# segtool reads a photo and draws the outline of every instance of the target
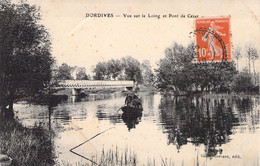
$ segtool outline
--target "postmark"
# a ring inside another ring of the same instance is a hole
[[[231,61],[231,53],[230,32],[230,18],[228,17],[223,17],[219,18],[201,18],[195,19],[195,30],[193,33],[195,34],[196,46],[196,55],[194,58],[193,62],[199,63],[202,62],[222,62]]]

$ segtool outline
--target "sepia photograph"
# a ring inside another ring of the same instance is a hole
[[[134,0],[130,1],[120,0],[0,0],[0,166],[260,166],[260,59],[260,0],[222,0],[216,1],[208,0]]]

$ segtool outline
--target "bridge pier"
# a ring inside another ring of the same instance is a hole
[[[72,88],[72,96],[77,96],[81,94],[81,89],[78,89]]]
[[[133,90],[134,87],[125,87],[126,90]]]

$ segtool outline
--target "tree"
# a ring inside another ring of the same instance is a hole
[[[249,43],[246,47],[246,51],[247,55],[246,55],[248,59],[248,70],[251,75],[251,63],[252,55],[254,51],[254,47],[250,44]]]
[[[78,67],[78,70],[76,74],[76,79],[79,80],[89,80],[89,77],[86,73],[86,69],[83,67]]]
[[[191,89],[191,86],[193,82],[194,71],[192,70],[194,66],[191,62],[194,55],[194,50],[192,45],[191,45],[187,48],[185,48],[181,45],[174,43],[173,45],[165,49],[165,58],[161,59],[159,63],[159,68],[155,70],[157,74],[157,82],[158,82],[157,86],[164,89],[169,88],[175,91],[186,91]]]
[[[152,71],[151,64],[150,66],[150,61],[146,60],[144,60],[141,65],[141,69],[143,78],[143,83],[147,85],[151,85],[153,83],[154,79],[154,75]]]
[[[94,74],[93,78],[96,80],[103,80],[107,79],[108,73],[107,67],[107,63],[105,62],[99,62],[93,70]]]
[[[133,80],[137,82],[138,83],[142,83],[142,82],[141,65],[139,61],[138,60],[133,58],[129,56],[125,57],[123,57],[121,61],[122,61],[122,65],[125,71],[125,75],[127,80]]]
[[[243,71],[235,75],[235,79],[233,80],[232,89],[236,92],[250,92],[253,88],[254,87],[253,82],[251,76],[252,75],[249,75],[247,70],[243,70]]]
[[[241,52],[242,48],[240,47],[236,47],[234,53],[234,57],[237,61],[237,71],[239,68],[239,63],[238,62],[239,60],[242,56]]]
[[[60,80],[69,80],[73,79],[72,74],[72,72],[73,68],[67,64],[66,63],[62,63],[62,65],[58,68],[58,72],[57,79]]]
[[[51,45],[49,35],[44,26],[39,23],[41,17],[39,8],[35,6],[30,6],[29,4],[22,2],[19,4],[13,4],[8,0],[4,0],[0,2],[0,75],[0,100],[1,110],[6,110],[7,106],[12,110],[14,101],[21,99],[23,97],[31,97],[41,92],[49,83],[51,75],[51,67],[55,60],[51,56]]]
[[[255,67],[255,63],[254,65],[255,60],[259,59],[258,58],[258,54],[257,50],[253,45],[249,44],[246,46],[247,57],[248,59],[248,70],[250,75],[251,73],[251,61],[252,59],[253,67],[253,73],[255,82],[256,84],[256,80]]]
[[[255,67],[255,62],[259,57],[258,53],[256,49],[257,48],[252,47],[251,52],[251,57],[253,64],[254,77],[255,83],[256,85],[256,80],[257,80],[256,76]]]
[[[122,70],[122,66],[120,60],[116,59],[117,60],[112,59],[108,61],[107,64],[108,71],[108,75],[111,75],[114,80],[119,76]]]
[[[210,63],[192,63],[193,58],[196,55],[194,42],[185,47],[176,43],[170,47],[165,50],[165,57],[160,60],[158,69],[155,70],[157,74],[157,86],[161,89],[167,89],[172,90],[176,92],[183,91],[191,91],[195,87],[197,91],[199,86],[202,91],[206,90],[208,91],[216,90],[224,87],[228,88],[234,75],[236,71],[234,63],[230,62]]]

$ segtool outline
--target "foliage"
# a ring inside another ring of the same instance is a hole
[[[58,80],[68,80],[73,79],[72,74],[72,72],[73,68],[67,64],[65,63],[62,64],[62,65],[58,67],[58,69],[57,76],[56,76]]]
[[[252,59],[253,63],[254,72],[255,74],[255,70],[254,61],[258,59],[258,55],[257,50],[253,45],[249,44],[246,46],[246,53],[247,53],[246,55],[248,59],[248,65],[249,73],[251,73],[251,63],[250,63]]]
[[[255,47],[251,47],[248,51],[250,51],[247,53],[249,53],[251,58],[253,61],[258,59],[259,57],[257,50]]]
[[[121,60],[116,60],[112,59],[108,61],[107,64],[108,73],[107,74],[112,76],[112,77],[114,80],[119,76],[121,71],[122,71],[122,65],[120,61]]]
[[[236,92],[248,92],[252,91],[254,86],[251,75],[250,74],[249,75],[247,70],[245,70],[241,72],[236,75],[234,80],[233,82],[232,89]]]
[[[105,62],[99,62],[96,66],[93,71],[94,73],[93,79],[94,78],[96,80],[105,80],[107,78],[108,72],[107,67],[107,63]]]
[[[76,67],[77,71],[76,76],[76,80],[89,80],[89,77],[86,73],[86,69],[83,67]]]
[[[52,131],[48,131],[44,129],[41,125],[36,126],[36,125],[32,128],[27,128],[22,126],[17,120],[13,119],[7,119],[0,116],[0,129],[1,127],[0,134],[0,154],[2,153],[7,155],[13,159],[12,165],[50,165],[54,165],[54,153],[51,140],[52,136]]]
[[[141,69],[143,78],[143,83],[146,85],[151,85],[154,81],[154,75],[152,71],[151,64],[150,66],[150,61],[146,60],[144,60],[141,65]]]
[[[230,84],[235,73],[237,72],[235,68],[235,64],[232,62],[208,63],[202,63],[198,64],[196,63],[192,63],[192,59],[196,56],[195,47],[193,43],[189,44],[186,48],[181,45],[174,43],[173,45],[165,50],[165,58],[161,59],[158,65],[160,66],[156,69],[157,77],[157,86],[161,89],[170,89],[176,92],[185,91],[192,91],[200,89],[202,91],[206,90],[211,91],[211,89],[217,91],[222,87],[228,87],[227,84]]]
[[[26,96],[33,96],[41,91],[45,87],[48,85],[51,75],[51,67],[54,61],[50,54],[51,47],[50,38],[44,26],[39,23],[41,17],[39,8],[30,5],[24,2],[17,4],[12,4],[9,0],[0,1],[0,77],[0,104],[3,110],[9,105],[9,108],[12,109],[13,102],[16,100]]]
[[[70,80],[74,79],[79,80],[88,80],[90,76],[89,77],[86,73],[86,68],[84,67],[80,67],[76,66],[72,67],[65,63],[62,63],[62,65],[53,69],[53,75],[52,75],[55,79],[59,81],[62,80]]]
[[[112,80],[110,79],[119,80],[133,80],[139,82],[137,83],[142,83],[143,77],[142,79],[141,65],[139,61],[129,56],[125,57],[124,57],[120,60],[116,59],[112,59],[108,61],[98,63],[93,70],[94,76],[93,78],[96,80]]]
[[[141,65],[139,61],[129,56],[125,57],[123,57],[122,60],[121,60],[124,67],[125,73],[126,76],[125,76],[127,80],[133,80],[137,82],[138,83],[142,83],[142,76],[141,69]]]
[[[191,46],[187,47],[189,48],[184,48],[184,47],[176,43],[173,44],[173,45],[165,50],[165,58],[161,59],[159,63],[159,68],[155,70],[157,74],[157,86],[164,89],[169,88],[176,91],[182,90],[188,90],[192,82],[193,77],[194,75],[192,70],[193,66],[192,62],[191,64],[192,58],[194,53],[190,49]]]
[[[241,52],[242,48],[240,47],[236,47],[234,53],[234,57],[237,61],[237,70],[238,68],[238,61],[241,57],[242,59],[242,56]]]

